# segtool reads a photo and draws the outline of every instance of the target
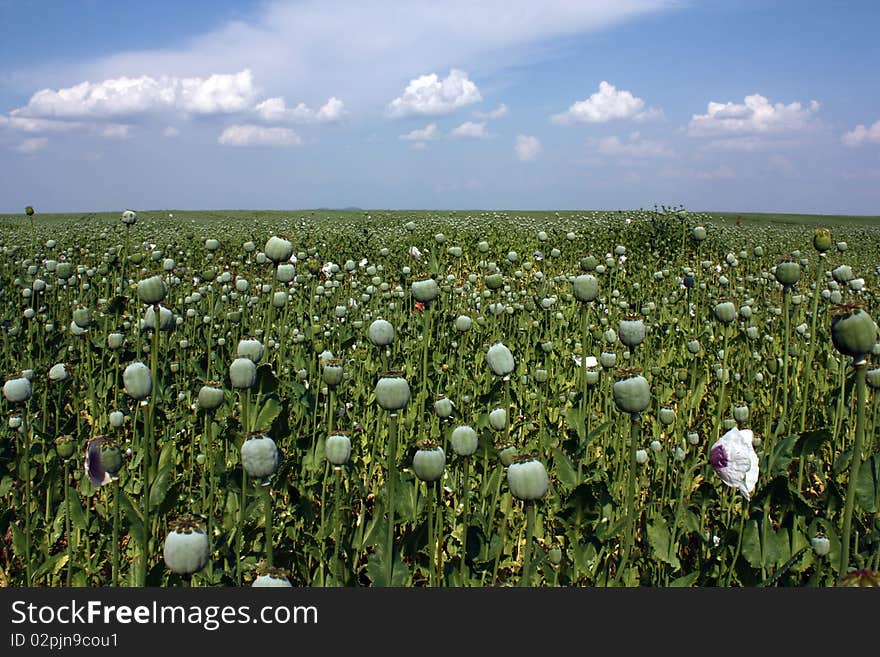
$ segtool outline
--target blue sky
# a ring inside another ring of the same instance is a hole
[[[104,0],[0,0],[0,212],[20,212],[28,203],[43,212],[172,209],[290,209],[324,207],[463,209],[623,209],[675,203],[699,210],[880,214],[880,86],[878,82],[880,3],[771,0],[466,1],[214,0],[135,2]]]

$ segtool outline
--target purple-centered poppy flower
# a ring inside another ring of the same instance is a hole
[[[101,445],[107,440],[102,437],[96,437],[89,442],[86,451],[86,455],[84,463],[85,472],[94,486],[102,486],[112,481],[112,477],[104,468],[102,464],[101,453]]]
[[[753,446],[753,431],[746,429],[739,429],[735,427],[727,432],[712,445],[709,458],[712,465],[724,483],[740,490],[746,500],[749,500],[757,482],[759,471],[758,457]]]

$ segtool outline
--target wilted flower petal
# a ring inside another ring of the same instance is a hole
[[[86,451],[86,456],[84,464],[85,472],[94,486],[102,486],[111,482],[113,477],[104,469],[101,460],[101,445],[105,442],[105,438],[101,437],[97,437],[89,442]]]

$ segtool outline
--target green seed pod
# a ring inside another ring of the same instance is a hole
[[[436,397],[434,403],[434,412],[441,418],[447,418],[452,415],[454,406],[451,400],[449,400],[446,396],[441,394]]]
[[[484,253],[488,252],[489,248],[489,246],[488,242],[484,241],[480,241],[477,246],[478,250],[480,253]]]
[[[644,449],[638,449],[635,454],[635,459],[638,465],[644,465],[648,460],[648,452]]]
[[[79,328],[85,329],[89,328],[92,322],[91,317],[91,313],[89,309],[85,307],[78,307],[73,312],[73,320]]]
[[[137,401],[143,401],[149,396],[152,390],[153,383],[150,370],[143,362],[134,362],[127,366],[123,373],[123,382],[125,391],[129,396]]]
[[[725,324],[730,324],[736,319],[736,306],[730,301],[722,301],[714,306],[714,314],[717,320]]]
[[[68,373],[66,364],[62,363],[59,363],[52,366],[49,371],[48,376],[49,380],[53,382],[62,382],[68,378]]]
[[[214,411],[222,405],[225,395],[223,389],[217,384],[206,384],[201,387],[198,394],[198,406],[202,409],[208,411]]]
[[[121,469],[123,464],[122,454],[118,447],[108,441],[101,443],[100,452],[100,461],[101,467],[114,479]]]
[[[290,263],[284,263],[277,266],[275,274],[276,281],[283,283],[289,283],[294,280],[296,274],[294,265]]]
[[[251,586],[254,587],[293,587],[289,579],[285,570],[278,568],[265,568],[258,572],[258,576],[254,580]]]
[[[335,434],[328,437],[325,444],[325,454],[328,461],[333,465],[337,467],[341,467],[349,461],[351,453],[351,439],[345,434]]]
[[[455,428],[452,433],[450,439],[454,452],[459,456],[470,456],[475,452],[478,446],[478,437],[476,432],[470,425],[462,425]]]
[[[586,303],[594,301],[598,296],[599,291],[598,280],[592,274],[583,274],[576,277],[573,282],[573,293],[575,297],[579,302]]]
[[[775,276],[778,282],[787,288],[791,287],[799,281],[801,274],[801,269],[799,263],[794,261],[783,261],[776,266],[775,271]]]
[[[509,349],[502,343],[496,343],[488,349],[485,358],[486,362],[493,373],[497,376],[503,377],[511,373],[514,369],[515,365],[513,356]]]
[[[264,484],[269,482],[265,480],[276,471],[280,462],[280,454],[274,441],[271,437],[262,434],[246,439],[241,448],[241,461],[244,469],[250,477],[264,480]]]
[[[695,242],[700,243],[707,238],[707,232],[705,227],[701,226],[695,226],[692,231],[692,238]]]
[[[616,353],[610,352],[601,352],[599,361],[601,366],[606,369],[610,369],[614,367],[616,363],[617,359]]]
[[[275,263],[289,260],[293,252],[293,246],[289,241],[280,237],[274,236],[267,241],[263,250],[268,259]]]
[[[549,378],[549,373],[546,369],[540,368],[535,370],[533,375],[534,379],[537,383],[542,384],[547,382]]]
[[[586,370],[585,375],[585,381],[588,386],[592,386],[596,385],[599,381],[600,375],[599,371],[591,368]]]
[[[278,291],[273,294],[272,304],[274,308],[283,308],[287,305],[288,297],[287,292],[282,291]]]
[[[245,389],[250,388],[255,384],[257,372],[256,364],[249,358],[244,357],[240,357],[233,360],[229,368],[229,376],[232,387],[238,389]]]
[[[518,453],[516,447],[512,445],[508,445],[498,449],[497,454],[502,465],[506,467],[512,464]]]
[[[57,265],[55,273],[57,278],[61,280],[67,280],[71,278],[73,274],[73,268],[71,264],[66,262],[62,262]]]
[[[383,374],[379,379],[375,387],[375,394],[376,400],[380,407],[387,411],[396,412],[404,408],[409,402],[411,398],[411,393],[409,385],[402,371],[390,371]]]
[[[253,338],[247,338],[239,341],[237,347],[237,356],[250,359],[255,363],[259,362],[262,358],[264,353],[264,347],[260,340]]]
[[[160,305],[159,308],[159,330],[165,332],[169,331],[175,326],[176,320],[174,315],[171,310]],[[143,327],[154,331],[156,327],[156,321],[155,306],[150,305],[145,312],[143,322]]]
[[[342,382],[344,375],[344,370],[341,359],[330,359],[323,364],[322,371],[322,379],[328,387],[334,388]]]
[[[468,331],[472,328],[473,320],[469,316],[465,315],[461,315],[456,318],[455,326],[456,330],[463,333]]]
[[[832,321],[831,330],[833,343],[838,351],[857,360],[862,359],[871,352],[877,342],[877,326],[868,313],[856,306],[840,306]]]
[[[445,469],[445,454],[442,448],[432,443],[425,442],[421,448],[416,451],[412,461],[413,469],[417,477],[422,481],[431,482],[439,480],[442,476]]]
[[[216,239],[210,238],[205,240],[205,249],[210,252],[217,251],[220,247],[220,242]]]
[[[206,566],[210,557],[210,551],[209,538],[199,523],[189,517],[184,517],[171,525],[171,530],[167,536],[164,544],[163,555],[167,568],[178,575],[188,576],[200,571]]]
[[[114,428],[118,428],[122,426],[124,422],[125,417],[123,411],[112,411],[109,415],[109,422],[110,426]]]
[[[880,389],[880,368],[874,368],[866,372],[866,380],[869,386],[873,389]]]
[[[413,298],[417,301],[423,303],[428,303],[435,300],[439,295],[440,289],[435,279],[431,278],[426,278],[413,281],[410,287]]]
[[[824,253],[830,250],[834,245],[831,232],[828,228],[818,228],[814,231],[813,242],[814,249],[820,253]]]
[[[643,321],[636,316],[631,315],[620,321],[618,329],[619,340],[628,347],[633,347],[639,345],[644,341],[646,334],[646,329]]]
[[[60,459],[67,459],[71,457],[75,450],[74,443],[70,435],[60,435],[55,440],[56,451]]]
[[[154,275],[138,281],[137,287],[138,297],[143,304],[154,305],[159,303],[165,299],[169,288],[160,275]]]
[[[533,457],[525,457],[524,459],[510,464],[507,471],[507,481],[512,496],[520,500],[533,501],[543,498],[549,490],[550,481],[544,464],[540,461]]]
[[[748,405],[744,402],[738,402],[734,407],[734,418],[738,423],[742,424],[747,422],[749,418],[749,409]]]
[[[122,221],[126,226],[130,226],[135,224],[137,220],[137,213],[132,210],[128,209],[123,211],[121,217]]]
[[[676,418],[676,414],[674,410],[669,407],[661,407],[658,414],[660,421],[663,425],[668,426],[674,423]]]
[[[388,346],[393,342],[395,334],[394,326],[389,321],[382,319],[376,319],[370,325],[368,331],[368,337],[371,343],[380,347]]]
[[[485,276],[484,280],[486,288],[490,290],[496,290],[501,288],[504,284],[504,279],[502,274],[496,272]]]
[[[632,414],[641,413],[647,409],[650,403],[650,387],[648,381],[639,374],[639,369],[619,371],[617,380],[613,383],[613,397],[618,410]]]
[[[496,408],[489,413],[489,422],[491,427],[496,431],[503,431],[507,426],[507,411],[503,408]]]

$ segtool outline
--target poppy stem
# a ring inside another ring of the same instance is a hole
[[[857,415],[856,422],[855,442],[852,453],[849,479],[847,489],[841,537],[841,548],[840,565],[838,573],[840,577],[846,576],[848,570],[850,550],[852,522],[852,517],[860,468],[861,464],[865,429],[866,383],[866,371],[867,363],[863,357],[851,364],[855,370],[856,410]]]

